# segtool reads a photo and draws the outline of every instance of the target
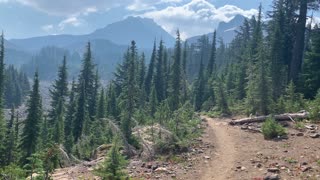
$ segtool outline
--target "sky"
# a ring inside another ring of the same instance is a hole
[[[111,23],[122,20],[129,16],[138,16],[152,18],[158,24],[171,34],[174,35],[175,31],[179,28],[183,38],[185,38],[210,32],[222,21],[229,22],[235,15],[240,14],[249,17],[257,13],[257,8],[261,2],[265,11],[270,10],[271,6],[272,0],[0,0],[0,28],[4,31],[6,39],[25,38],[39,36],[59,34],[88,34],[99,28],[102,28]]]

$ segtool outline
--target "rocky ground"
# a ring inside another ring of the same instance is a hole
[[[192,180],[197,179],[210,180],[208,179],[219,180],[229,179],[240,180],[271,180],[282,179],[286,180],[315,179],[320,179],[320,142],[318,126],[306,123],[297,125],[292,122],[285,123],[289,136],[275,140],[265,140],[260,132],[260,128],[261,124],[248,124],[240,126],[231,126],[227,124],[232,119],[215,119],[207,117],[203,117],[203,122],[204,134],[199,138],[194,140],[194,145],[190,147],[190,151],[174,157],[160,158],[154,161],[145,162],[138,158],[132,159],[127,169],[129,174],[132,179],[188,179]],[[89,165],[84,163],[74,167],[57,170],[56,174],[71,174],[68,179],[79,179],[76,175],[80,175],[86,179],[94,179],[91,173],[92,168],[95,163]],[[64,179],[58,176],[54,176],[54,179]]]

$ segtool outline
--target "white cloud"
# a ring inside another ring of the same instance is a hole
[[[47,32],[51,31],[54,27],[52,24],[47,24],[49,25],[45,25],[41,27],[41,29]]]
[[[156,10],[150,11],[140,15],[139,16],[151,18],[153,19],[166,30],[173,35],[174,35],[177,29],[180,28],[182,38],[185,38],[210,32],[214,30],[218,24],[218,23],[222,21],[227,22],[231,20],[235,15],[240,14],[247,17],[257,14],[257,9],[245,10],[232,5],[226,5],[222,7],[217,8],[212,4],[204,0],[193,0],[185,5],[179,6],[170,6],[164,9],[160,10]]]
[[[60,30],[65,30],[63,29],[67,26],[72,26],[77,27],[81,25],[82,24],[81,20],[76,17],[70,17],[66,19],[61,22],[60,22],[58,26]]]
[[[0,3],[5,3],[9,2],[9,0],[0,0]]]
[[[18,2],[36,9],[51,15],[64,16],[73,16],[81,14],[86,14],[98,11],[99,10],[105,10],[121,5],[117,0],[53,0],[55,1],[49,0],[15,0]],[[124,0],[126,4],[130,0]]]

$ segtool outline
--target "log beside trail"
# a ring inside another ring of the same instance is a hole
[[[310,113],[303,111],[305,112],[293,113],[288,113],[277,115],[260,116],[256,117],[251,117],[240,119],[234,120],[229,122],[230,125],[240,125],[248,123],[263,122],[267,119],[267,118],[272,117],[277,121],[285,121],[289,120],[294,121],[294,119],[301,119],[308,118],[309,114]]]

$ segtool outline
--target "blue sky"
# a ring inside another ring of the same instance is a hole
[[[220,21],[229,21],[234,15],[239,14],[250,17],[257,12],[257,8],[260,2],[263,4],[264,10],[269,10],[271,5],[272,0],[0,0],[0,29],[3,29],[7,38],[23,38],[54,34],[85,34],[94,31],[95,29],[104,27],[109,24],[123,19],[129,16],[138,16],[152,18],[157,23],[170,33],[173,34],[176,29],[179,28],[184,38],[209,32],[213,30]]]

